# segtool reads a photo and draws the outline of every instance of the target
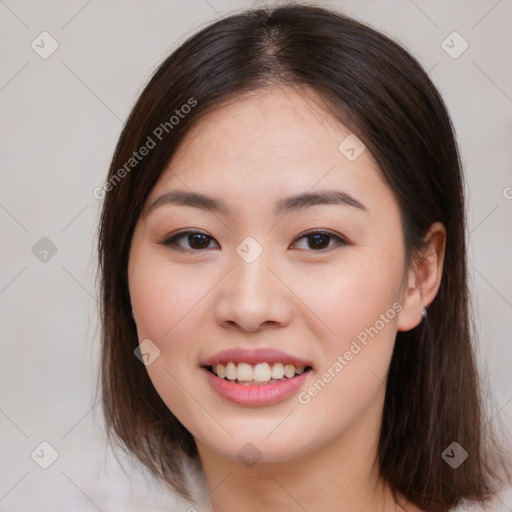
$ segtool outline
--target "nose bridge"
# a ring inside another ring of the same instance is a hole
[[[270,294],[270,290],[273,286],[269,281],[271,274],[267,267],[272,265],[270,255],[271,251],[252,237],[247,237],[236,249],[236,254],[234,258],[234,268],[233,283],[235,292],[241,296],[240,298],[246,300],[251,297],[255,301],[265,299],[265,296]]]
[[[252,331],[257,330],[260,325],[267,322],[287,323],[289,318],[289,306],[286,296],[285,289],[282,284],[267,267],[273,268],[277,266],[272,257],[272,251],[248,236],[237,248],[231,259],[232,269],[221,293],[221,301],[218,308],[219,321],[235,323],[245,330]]]

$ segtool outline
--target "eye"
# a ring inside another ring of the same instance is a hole
[[[201,232],[197,231],[186,231],[174,235],[158,243],[162,245],[183,250],[187,250],[191,251],[207,249],[210,242],[213,238]],[[188,247],[184,247],[178,243],[178,242],[185,238],[189,245]]]
[[[329,250],[334,247],[341,245],[350,245],[350,242],[346,239],[338,235],[331,232],[325,231],[311,231],[304,234],[295,240],[306,239],[309,247],[316,250],[312,252],[323,252]],[[329,239],[334,240],[337,242],[330,246],[329,245]]]

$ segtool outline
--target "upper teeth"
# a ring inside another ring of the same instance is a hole
[[[304,372],[305,366],[296,366],[292,364],[273,363],[260,363],[253,365],[242,362],[239,363],[229,362],[226,364],[217,364],[212,367],[214,373],[221,378],[226,378],[229,380],[267,382],[272,379],[281,379],[285,376],[290,379],[296,374],[300,374]]]

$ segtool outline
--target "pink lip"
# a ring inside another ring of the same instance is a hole
[[[230,361],[237,363],[244,362],[251,364],[255,364],[264,362],[273,363],[293,364],[296,366],[312,366],[310,362],[278,350],[271,348],[257,348],[251,349],[233,348],[219,352],[208,358],[200,366],[212,366],[219,363],[226,363]]]
[[[292,395],[305,381],[308,377],[311,371],[307,371],[290,379],[286,379],[272,384],[250,385],[243,385],[234,383],[218,377],[204,367],[200,369],[205,375],[211,386],[223,397],[230,401],[241,405],[256,406],[271,405],[282,401]]]

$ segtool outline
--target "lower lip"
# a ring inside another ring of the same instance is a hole
[[[234,383],[218,377],[205,368],[201,368],[212,387],[222,396],[232,402],[243,405],[256,406],[270,405],[281,402],[292,395],[304,382],[308,377],[311,372],[311,370],[305,372],[292,378],[271,384],[253,385],[243,385]]]

